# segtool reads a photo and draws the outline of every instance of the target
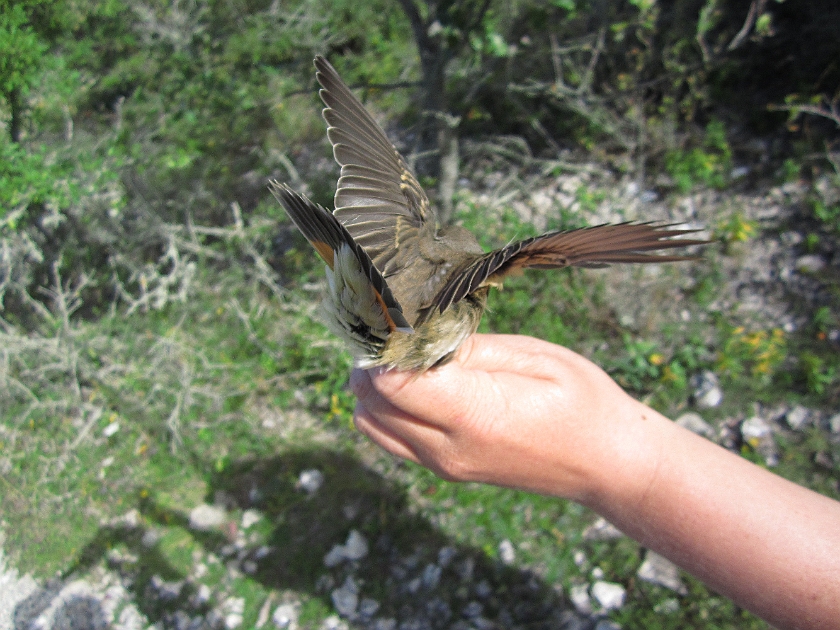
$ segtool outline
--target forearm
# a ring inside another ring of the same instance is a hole
[[[840,504],[784,480],[691,433],[628,396],[605,372],[584,358],[564,348],[526,337],[475,335],[464,344],[455,361],[419,376],[390,372],[355,372],[350,382],[359,398],[355,419],[360,430],[390,452],[424,465],[446,479],[480,481],[573,499],[597,511],[639,542],[667,557],[715,589],[774,624],[787,628],[837,628],[840,617]]]
[[[603,478],[584,502],[644,545],[664,555],[714,589],[781,628],[836,628],[840,617],[840,504],[781,478],[685,430],[640,404],[634,413],[646,415],[644,437],[648,443],[632,451],[655,458],[656,466],[640,464],[640,474],[620,482]]]

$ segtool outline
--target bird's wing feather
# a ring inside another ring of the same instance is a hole
[[[329,63],[320,55],[315,58],[316,77],[322,88],[320,95],[325,105],[323,114],[328,126],[328,136],[333,146],[334,157],[342,169],[335,196],[335,215],[353,237],[368,253],[376,266],[387,276],[399,270],[400,264],[398,254],[401,247],[415,247],[419,239],[432,237],[435,229],[435,218],[426,194],[402,157],[379,126]]]
[[[645,263],[690,260],[692,256],[650,254],[645,252],[707,243],[707,241],[690,239],[672,239],[677,236],[696,231],[687,229],[674,229],[669,225],[658,225],[646,223],[626,223],[614,225],[603,225],[568,231],[558,231],[516,242],[482,256],[451,276],[446,284],[433,300],[433,307],[441,312],[477,289],[489,283],[498,283],[506,275],[525,268],[559,268],[569,266],[600,267],[613,263]]]
[[[386,281],[363,248],[356,242],[352,236],[330,212],[282,184],[272,180],[269,185],[271,191],[284,208],[292,220],[331,269],[335,269],[337,252],[347,247],[372,286],[391,330],[399,330],[403,332],[412,332],[412,327],[405,319],[401,306],[394,296]]]

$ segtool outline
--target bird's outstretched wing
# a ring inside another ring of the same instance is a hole
[[[377,268],[387,277],[402,268],[399,252],[403,248],[418,248],[419,239],[434,237],[435,217],[426,194],[402,157],[379,126],[325,58],[317,56],[314,62],[317,70],[316,77],[322,88],[320,95],[326,107],[322,113],[328,125],[328,137],[333,146],[334,157],[342,169],[335,196],[335,215],[357,242],[367,251]]]
[[[614,263],[643,263],[668,262],[694,259],[692,256],[650,254],[645,252],[702,244],[709,241],[692,239],[674,239],[674,237],[697,231],[688,229],[672,229],[671,225],[658,225],[647,223],[625,223],[613,225],[602,225],[567,231],[554,232],[516,242],[480,257],[452,275],[433,301],[431,307],[441,312],[485,284],[499,284],[504,277],[526,268],[546,269],[570,266],[599,267]]]
[[[327,264],[329,290],[325,306],[328,323],[339,335],[349,340],[363,350],[357,353],[369,356],[378,355],[391,332],[396,331],[411,333],[413,329],[403,315],[402,308],[393,295],[386,281],[363,248],[356,243],[352,236],[330,212],[282,184],[272,180],[268,186],[293,221]]]

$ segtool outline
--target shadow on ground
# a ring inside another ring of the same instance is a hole
[[[405,489],[376,473],[351,456],[320,448],[285,452],[273,458],[238,462],[211,476],[208,502],[224,503],[227,509],[256,509],[272,526],[268,535],[251,544],[236,534],[237,520],[212,532],[190,529],[188,513],[160,506],[148,498],[139,502],[141,521],[102,527],[61,580],[66,583],[102,561],[119,574],[136,607],[158,628],[216,628],[225,625],[221,615],[211,613],[212,598],[208,600],[196,581],[170,565],[152,532],[163,527],[183,526],[206,553],[216,555],[227,568],[243,572],[269,589],[290,590],[320,598],[333,610],[337,589],[360,604],[342,616],[354,626],[386,629],[415,630],[441,628],[588,628],[592,622],[571,614],[556,591],[531,572],[505,566],[479,549],[458,545],[409,508]],[[336,545],[345,543],[351,530],[359,531],[369,543],[369,554],[358,560],[346,560],[328,569],[323,558]],[[25,630],[49,602],[51,585],[45,586],[17,606],[14,629]],[[64,602],[64,606],[84,611],[83,619],[55,620],[52,628],[104,628],[104,616],[90,609],[91,602]],[[296,487],[301,472],[314,468],[324,473],[324,484],[311,496]]]

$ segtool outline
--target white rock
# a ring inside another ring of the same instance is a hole
[[[166,581],[158,575],[153,575],[149,583],[156,592],[159,598],[164,601],[171,601],[177,599],[180,595],[184,586],[184,580]]]
[[[323,561],[325,566],[329,568],[335,567],[342,563],[345,559],[344,550],[344,545],[337,545],[339,544],[333,546],[325,556]]]
[[[767,421],[758,416],[754,416],[743,421],[741,425],[741,433],[744,440],[756,449],[764,439],[772,436],[772,428]]]
[[[135,528],[139,526],[141,522],[141,516],[139,510],[133,508],[121,516],[117,517],[111,523],[117,526],[122,525],[129,528]]]
[[[562,177],[558,177],[559,186],[561,190],[567,193],[574,194],[583,186],[583,181],[579,175],[567,175]]]
[[[239,627],[243,623],[245,607],[245,597],[236,597],[230,596],[221,603],[220,609],[224,615],[224,624],[228,629],[233,630]]]
[[[485,600],[493,594],[493,590],[491,584],[486,580],[482,580],[475,585],[474,589],[476,596],[483,600]]]
[[[358,611],[361,616],[369,618],[376,614],[380,607],[379,602],[371,598],[363,598],[359,603]]]
[[[719,385],[718,377],[712,372],[707,370],[691,380],[694,387],[694,397],[696,405],[701,408],[708,409],[718,407],[721,403],[723,399],[723,393]]]
[[[834,415],[829,418],[829,424],[830,428],[833,433],[840,433],[840,413]]]
[[[189,524],[190,528],[202,531],[207,531],[215,529],[223,525],[227,518],[227,514],[225,510],[218,506],[206,504],[202,504],[192,509],[189,516]]]
[[[796,270],[802,273],[815,273],[821,271],[826,265],[825,261],[820,255],[804,255],[796,259],[795,266]]]
[[[350,617],[355,615],[359,602],[359,589],[352,577],[348,576],[342,586],[332,591],[331,595],[331,599],[336,610],[342,617]]]
[[[428,590],[432,590],[436,588],[440,582],[440,578],[442,573],[442,568],[435,564],[429,562],[424,569],[422,576],[422,582],[424,587]]]
[[[689,430],[694,433],[710,439],[714,437],[715,433],[714,428],[707,422],[703,418],[700,414],[693,412],[686,412],[678,417],[675,422],[680,426]]]
[[[555,204],[555,199],[544,190],[539,190],[531,194],[531,201],[538,215],[545,215],[551,211]]]
[[[441,548],[438,553],[438,565],[442,568],[446,568],[456,556],[457,552],[455,548],[450,546],[446,546]],[[838,418],[840,418],[840,414],[838,414]]]
[[[352,561],[359,560],[367,556],[369,548],[366,538],[356,530],[354,528],[349,534],[346,542],[344,554],[347,559]]]
[[[360,512],[361,506],[358,501],[352,501],[342,506],[342,512],[345,517],[348,521],[352,521],[356,519]]]
[[[790,427],[795,430],[802,430],[808,423],[810,415],[810,411],[802,405],[796,405],[791,409],[789,410],[785,416],[785,420]]]
[[[477,601],[471,601],[466,604],[462,610],[463,616],[472,619],[474,619],[481,616],[483,612],[484,608],[483,604]]]
[[[112,626],[113,630],[143,630],[149,626],[148,621],[137,609],[133,604],[127,604],[120,612],[117,622]],[[0,618],[0,628],[4,628],[2,621]]]
[[[740,427],[742,438],[759,453],[761,454],[768,466],[774,466],[778,464],[779,460],[779,456],[777,447],[773,438],[773,428],[769,423],[759,416],[754,416],[742,422]]]
[[[39,629],[84,627],[93,630],[105,630],[108,626],[106,611],[107,596],[103,597],[102,590],[103,583],[94,584],[85,579],[78,579],[68,583],[56,582],[54,590],[49,588],[41,589],[40,594],[44,600],[39,602],[38,608],[27,610],[25,606],[15,611],[16,615],[21,614],[22,619],[15,619],[14,627]],[[84,613],[71,604],[75,601],[86,601],[90,603],[84,607]],[[112,618],[116,602],[111,602],[108,606]]]
[[[226,612],[234,614],[243,614],[245,610],[245,597],[235,597],[231,596],[224,600],[221,607]]]
[[[675,598],[670,598],[660,602],[654,606],[653,611],[659,614],[672,614],[678,612],[680,608],[679,600]]]
[[[324,630],[348,630],[348,624],[342,620],[336,615],[331,615],[333,616],[328,617],[322,622],[321,629]]]
[[[739,179],[748,175],[750,171],[750,167],[746,166],[739,166],[741,167],[736,167],[731,170],[730,174],[730,178],[734,180],[735,179]]]
[[[574,607],[579,613],[587,615],[592,613],[592,606],[589,594],[588,584],[578,584],[572,586],[569,591],[569,599]]]
[[[212,592],[210,588],[207,584],[202,583],[198,585],[195,595],[195,600],[200,604],[205,604],[209,602],[212,596]]]
[[[272,615],[272,621],[276,627],[282,629],[295,630],[297,627],[299,613],[296,606],[290,603],[285,603],[278,606]]]
[[[636,574],[641,580],[662,586],[678,593],[685,596],[688,592],[680,577],[680,571],[678,567],[667,559],[653,552],[648,551],[644,561],[639,568]]]
[[[439,20],[435,20],[435,21],[431,23],[427,29],[427,35],[431,38],[433,38],[444,30],[444,28]]]
[[[796,231],[786,231],[781,234],[780,237],[781,242],[786,246],[792,248],[798,245],[802,242],[804,238],[802,234]]]
[[[506,565],[512,565],[516,558],[515,549],[511,541],[506,539],[499,544],[498,549],[499,557],[502,563]]]
[[[31,595],[38,587],[34,579],[27,575],[20,576],[17,570],[7,566],[3,550],[0,547],[0,628],[15,628],[14,618],[17,605]],[[0,531],[0,544],[2,544],[4,537]]]
[[[324,565],[331,568],[346,560],[354,561],[364,558],[368,553],[369,548],[366,538],[356,530],[351,530],[345,544],[334,545],[332,549],[324,556]]]
[[[318,491],[324,482],[324,475],[319,469],[309,469],[301,472],[297,482],[297,487],[312,495]]]
[[[161,537],[160,532],[155,529],[147,529],[143,534],[141,538],[141,543],[144,547],[148,548],[152,548],[157,544]]]
[[[608,521],[602,517],[597,517],[599,518],[583,530],[583,538],[587,541],[603,541],[616,540],[625,536],[622,532]]]
[[[605,611],[614,610],[623,607],[626,597],[626,590],[619,584],[602,581],[597,581],[592,585],[591,592],[593,597]]]
[[[261,520],[261,515],[259,511],[254,509],[249,509],[244,512],[242,516],[241,525],[242,529],[248,529]]]

